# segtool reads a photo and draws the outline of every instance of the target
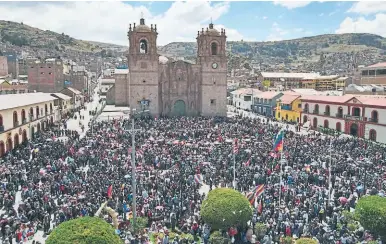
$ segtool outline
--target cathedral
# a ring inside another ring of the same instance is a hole
[[[227,62],[225,46],[226,42],[225,30],[217,31],[212,23],[207,28],[197,32],[197,56],[195,64],[181,60],[173,61],[157,53],[157,26],[153,24],[149,26],[145,24],[145,19],[141,18],[139,25],[130,25],[128,33],[129,44],[128,61],[128,71],[115,74],[115,106],[129,106],[139,111],[148,110],[152,116],[226,116],[227,112],[226,96],[227,90]]]

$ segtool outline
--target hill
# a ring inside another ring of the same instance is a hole
[[[342,73],[351,70],[359,65],[369,65],[386,59],[385,55],[386,51],[386,38],[377,35],[362,33],[356,34],[332,34],[315,36],[289,40],[269,42],[259,42],[231,41],[227,42],[227,49],[229,60],[229,68],[238,68],[241,66],[258,66],[265,70],[285,70],[312,71],[324,73]],[[197,46],[195,42],[174,42],[159,48],[159,52],[164,55],[171,56],[183,56],[189,59],[196,55]]]
[[[109,47],[114,48],[121,47],[121,46],[112,44],[102,43],[89,41],[79,40],[72,37],[64,33],[58,33],[48,30],[43,30],[26,25],[22,23],[18,23],[10,21],[0,20],[0,33],[1,35],[0,42],[13,45],[17,47],[28,47],[34,49],[43,49],[54,50],[58,52],[64,52],[69,50],[81,52],[91,53],[95,53],[100,52],[105,48]]]

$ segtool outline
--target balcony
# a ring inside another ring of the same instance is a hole
[[[328,111],[324,112],[325,117],[326,116],[330,116],[330,112],[326,112]]]
[[[313,110],[312,114],[317,114],[315,115],[319,114],[319,111],[318,110]]]
[[[339,118],[343,118],[343,114],[341,113],[336,113],[336,117]]]
[[[15,127],[19,126],[19,121],[14,121],[13,124],[14,128]]]
[[[368,120],[369,122],[378,123],[379,119],[378,121],[378,118],[369,118]]]
[[[5,131],[4,126],[0,126],[0,134],[5,133],[17,128],[18,127],[22,126],[25,123],[21,124],[17,121],[17,126],[15,126],[6,130]],[[55,114],[52,113],[50,114],[48,114],[44,116],[39,117],[41,118],[35,118],[34,120],[33,116],[29,116],[30,120],[29,119],[29,123],[43,119]],[[28,127],[30,126],[29,124]]]
[[[4,126],[0,126],[0,132],[3,132],[4,130]]]
[[[27,123],[27,119],[25,118],[23,119],[22,120],[22,124],[26,124]]]
[[[366,118],[361,116],[346,115],[344,115],[344,118],[347,119],[361,121],[366,121]]]
[[[303,113],[309,113],[309,110],[307,109],[303,109]]]

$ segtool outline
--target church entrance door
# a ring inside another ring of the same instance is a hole
[[[173,115],[176,116],[185,116],[186,114],[186,105],[184,101],[182,100],[177,100],[174,104],[173,111]]]

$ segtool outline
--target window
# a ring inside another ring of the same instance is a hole
[[[36,108],[36,118],[39,118],[40,114],[40,111],[38,105]]]
[[[330,115],[330,106],[328,105],[326,105],[325,109],[325,113],[324,114],[328,116]]]
[[[210,99],[210,104],[212,105],[216,105],[216,99]]]
[[[378,113],[375,109],[373,112],[372,110],[371,117],[371,122],[373,122],[377,123],[378,121]]]
[[[41,72],[41,74],[44,74],[44,72]]]
[[[140,50],[138,51],[142,54],[146,54],[148,52],[148,48],[147,41],[145,40],[141,40],[139,44]]]
[[[302,104],[300,102],[298,105],[298,108],[301,108],[302,106]]]
[[[213,55],[217,55],[217,50],[218,52],[217,48],[218,50],[217,43],[216,42],[212,42],[211,45],[211,54]]]
[[[52,72],[49,72],[49,75],[52,75]]]
[[[371,129],[369,133],[369,139],[372,141],[376,141],[376,131],[373,129]]]
[[[251,96],[244,96],[244,101],[251,101]]]
[[[23,108],[21,112],[21,117],[22,121],[20,122],[25,123],[26,121],[26,116],[25,111]]]
[[[141,82],[146,83],[146,81],[144,80]]]
[[[319,105],[317,104],[315,104],[314,110],[314,114],[319,114]]]
[[[13,114],[13,127],[17,127],[18,125],[18,116],[16,111],[14,111]]]
[[[316,129],[318,124],[317,118],[314,118],[313,121],[313,125],[314,129]]]
[[[369,75],[372,76],[370,75],[374,76],[375,74],[375,70],[369,70]]]
[[[329,121],[328,120],[324,120],[324,128],[329,128]]]
[[[338,122],[336,124],[336,130],[339,132],[341,132],[341,124],[342,123]]]

